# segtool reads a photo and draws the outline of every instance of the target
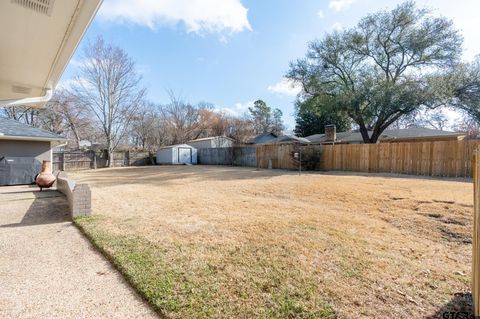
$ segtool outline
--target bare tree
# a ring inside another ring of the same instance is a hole
[[[226,135],[234,139],[238,143],[246,143],[251,137],[255,135],[255,131],[251,121],[249,118],[235,117],[228,117],[228,127]]]
[[[42,112],[40,118],[43,127],[52,131],[62,134],[62,133],[75,141],[75,147],[78,148],[82,139],[95,139],[96,131],[92,124],[91,115],[88,111],[78,100],[76,95],[65,89],[57,89],[54,95]]]
[[[25,106],[12,106],[10,107],[0,107],[1,112],[0,115],[5,118],[14,120],[33,126],[38,127],[39,125],[38,119],[39,111],[38,109]]]
[[[170,99],[170,103],[161,107],[161,112],[167,123],[164,124],[170,123],[170,128],[173,144],[186,142],[197,137],[201,128],[200,113],[197,107],[187,102],[181,97],[175,95],[173,91],[169,91]]]
[[[72,89],[79,103],[91,112],[104,136],[109,159],[108,164],[109,168],[113,165],[112,154],[128,131],[131,122],[143,101],[146,91],[140,84],[142,78],[135,69],[135,63],[126,53],[123,49],[105,43],[102,38],[97,38],[95,42],[89,44],[85,49],[83,57],[83,62]]]
[[[152,154],[161,146],[188,142],[190,140],[204,137],[217,136],[228,136],[243,143],[253,135],[253,126],[249,117],[241,118],[216,110],[212,104],[204,102],[193,104],[186,102],[184,98],[177,95],[172,91],[168,91],[170,98],[170,103],[163,105],[156,105],[152,103],[146,103],[138,113],[132,119],[130,134],[130,140],[133,145],[148,151]]]
[[[10,107],[0,108],[0,116],[18,121],[30,125],[41,128],[66,137],[75,141],[75,145],[77,148],[81,139],[92,139],[96,135],[96,130],[92,127],[90,118],[84,107],[79,105],[74,95],[67,90],[61,88],[56,90],[54,95],[44,108],[34,108],[23,106]]]
[[[450,125],[448,116],[444,112],[445,108],[439,107],[434,110],[424,107],[404,116],[400,118],[392,124],[389,128],[392,129],[406,129],[413,126],[427,127],[439,130],[445,130]]]
[[[158,141],[156,137],[156,129],[160,120],[159,116],[156,111],[155,105],[152,103],[147,103],[141,107],[137,113],[132,120],[131,131],[133,142],[135,146],[147,151],[152,152],[156,150],[159,146]]]
[[[456,120],[454,125],[453,126],[453,130],[459,132],[465,132],[469,138],[478,138],[480,135],[480,126],[477,120],[471,116],[467,113],[462,115],[460,118]]]

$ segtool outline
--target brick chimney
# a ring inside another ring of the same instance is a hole
[[[333,124],[329,125],[326,125],[325,128],[325,141],[328,142],[335,142],[336,140],[336,126]]]

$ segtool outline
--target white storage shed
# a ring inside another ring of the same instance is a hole
[[[179,145],[174,145],[162,147],[157,151],[157,156],[156,160],[157,164],[197,164],[197,149],[189,145],[185,144],[177,144]]]

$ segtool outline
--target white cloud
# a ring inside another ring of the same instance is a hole
[[[240,0],[106,0],[101,8],[99,12],[99,17],[106,21],[140,25],[154,29],[159,26],[164,25],[168,25],[173,26],[179,24],[183,24],[188,32],[200,34],[209,33],[220,33],[225,32],[230,34],[247,30],[252,30],[247,17],[248,10],[244,7]]]
[[[57,85],[55,89],[56,90],[72,90],[75,86],[80,85],[86,88],[93,87],[88,81],[87,79],[83,78],[71,78],[69,79],[61,80]]]
[[[321,19],[323,19],[325,16],[323,11],[321,10],[320,9],[317,13],[317,16]]]
[[[91,58],[90,59],[84,58],[82,59],[74,59],[70,60],[69,65],[74,67],[75,68],[79,69],[85,66],[87,66],[92,65],[96,63],[95,59]]]
[[[79,60],[72,58],[69,63],[69,65],[70,65],[76,68],[80,67],[84,65],[84,62],[81,60]]]
[[[243,103],[239,102],[235,103],[232,107],[224,107],[216,108],[216,111],[224,113],[235,116],[240,116],[248,112],[248,108],[254,106],[254,101],[250,101]]]
[[[271,92],[277,93],[282,95],[291,96],[295,96],[301,92],[301,86],[298,84],[293,83],[292,81],[285,78],[282,79],[282,80],[275,84],[268,86],[269,87],[267,89]]]
[[[343,29],[344,28],[342,23],[338,22],[334,23],[331,27],[331,29],[334,31],[342,31]]]
[[[330,8],[336,11],[340,11],[348,9],[356,0],[330,0],[329,4],[329,8]]]
[[[248,108],[254,106],[254,101],[249,101],[245,103],[239,103],[241,102],[235,103],[234,108],[236,111],[240,112],[244,112],[248,111]]]

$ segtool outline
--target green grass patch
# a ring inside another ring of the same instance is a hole
[[[293,265],[287,248],[252,244],[234,247],[205,246],[199,247],[189,242],[161,245],[150,242],[144,238],[112,234],[102,228],[103,217],[80,217],[74,221],[91,241],[124,275],[127,279],[152,306],[167,318],[325,318],[332,319],[337,317],[333,309],[321,299],[316,286],[316,279]]]

